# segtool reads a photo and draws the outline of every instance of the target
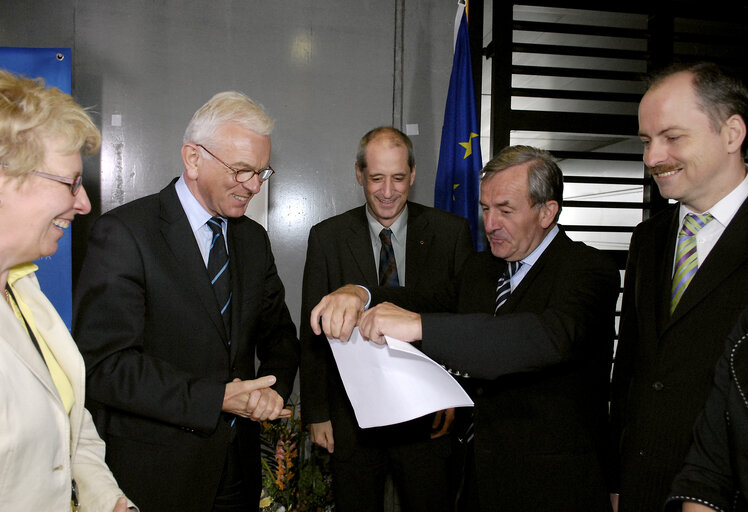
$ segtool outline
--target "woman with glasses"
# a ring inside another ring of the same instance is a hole
[[[68,95],[54,88],[45,88],[41,80],[29,80],[0,69],[0,285],[3,289],[4,301],[0,301],[0,510],[39,511],[126,511],[130,506],[104,461],[105,448],[84,405],[85,371],[82,358],[64,323],[39,287],[32,260],[55,253],[60,239],[77,214],[90,212],[90,203],[85,190],[81,185],[82,153],[91,154],[98,150],[101,140],[99,132],[84,110]]]

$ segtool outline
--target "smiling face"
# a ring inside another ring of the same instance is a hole
[[[529,195],[528,162],[507,168],[485,178],[481,183],[481,197],[480,201],[486,233],[493,255],[508,261],[518,261],[530,255],[540,244],[554,224],[558,205],[555,201],[549,201],[543,204],[533,205]]]
[[[644,96],[639,107],[639,135],[644,145],[644,160],[656,182],[663,197],[680,201],[693,211],[702,212],[710,208],[736,187],[745,176],[745,169],[740,156],[740,145],[746,128],[740,116],[732,116],[716,130],[709,117],[699,105],[699,99],[692,83],[692,72],[679,72],[654,85]]]
[[[57,251],[58,242],[71,223],[75,215],[88,213],[91,207],[85,189],[81,186],[76,195],[72,196],[69,185],[35,175],[29,175],[24,179],[0,174],[0,218],[3,226],[2,241],[2,265],[3,269],[44,256],[50,256]],[[80,152],[69,153],[65,151],[61,140],[53,137],[43,137],[45,158],[38,171],[72,179],[83,170]]]
[[[391,139],[386,136],[379,136],[368,143],[366,150],[366,168],[362,170],[356,164],[356,173],[358,182],[363,186],[368,210],[377,221],[385,227],[391,226],[402,212],[406,205],[410,187],[413,185],[415,177],[415,167],[411,170],[408,165],[408,150],[403,144],[394,144]]]
[[[259,192],[262,184],[256,174],[246,182],[237,184],[232,173],[221,163],[196,146],[192,141],[183,145],[182,154],[185,165],[185,180],[189,189],[198,201],[211,215],[234,218],[244,215],[252,197]],[[236,123],[231,122],[221,125],[213,139],[218,142],[206,146],[213,153],[235,169],[248,170],[262,169],[268,166],[271,152],[271,144],[269,136],[261,135]]]

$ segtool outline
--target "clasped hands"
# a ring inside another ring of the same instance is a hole
[[[356,285],[346,285],[323,297],[311,312],[310,323],[313,330],[318,335],[323,332],[329,337],[344,341],[348,341],[354,328],[358,325],[361,336],[378,344],[385,344],[385,335],[407,342],[419,341],[422,336],[421,319],[420,315],[386,302],[364,311],[365,306],[369,298],[366,290]]]
[[[245,380],[235,379],[231,382],[226,384],[225,393],[222,407],[222,411],[256,421],[274,420],[280,418],[290,418],[292,413],[290,409],[284,408],[284,400],[277,392],[270,387],[276,382],[275,376],[270,375],[251,380]]]

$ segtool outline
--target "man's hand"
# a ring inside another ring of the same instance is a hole
[[[310,438],[313,443],[325,449],[332,454],[334,450],[334,445],[333,430],[331,421],[329,421],[318,423],[310,423]]]
[[[235,379],[226,385],[225,393],[222,407],[222,411],[257,421],[271,420],[290,417],[291,411],[283,408],[283,400],[278,393],[270,388],[277,380],[274,376],[270,375],[251,380],[245,380]]]
[[[342,287],[325,296],[313,309],[310,316],[310,323],[314,333],[318,335],[323,332],[329,337],[344,341],[348,341],[353,330],[357,323],[359,314],[363,311],[369,299],[368,292],[359,286],[349,284]]]
[[[270,388],[264,388],[250,393],[245,412],[249,418],[255,421],[271,421],[280,418],[289,418],[291,415],[291,409],[284,409],[284,400],[276,391]]]
[[[617,493],[610,493],[610,496],[611,504],[613,512],[618,512],[619,498],[619,494]]]
[[[119,498],[113,510],[113,512],[127,512],[128,510],[128,502],[126,498],[122,497],[120,498]]]
[[[409,342],[420,340],[422,336],[421,316],[390,303],[385,302],[362,313],[359,320],[359,331],[364,339],[368,339],[379,344],[385,344],[385,335],[404,341]]]
[[[432,431],[430,435],[430,439],[436,439],[448,434],[451,432],[453,423],[455,418],[455,408],[450,408],[435,413],[432,425]]]

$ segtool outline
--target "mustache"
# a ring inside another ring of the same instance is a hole
[[[657,175],[675,170],[679,168],[679,164],[663,164],[652,167],[648,167],[649,172],[652,176]]]

